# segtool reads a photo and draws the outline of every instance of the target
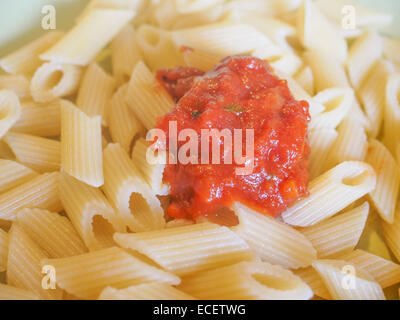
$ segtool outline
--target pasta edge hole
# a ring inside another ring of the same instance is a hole
[[[62,79],[64,76],[64,71],[61,69],[56,69],[47,76],[44,81],[42,85],[42,90],[47,91],[49,91],[55,88],[61,83]]]
[[[342,183],[347,186],[352,187],[358,186],[363,184],[370,174],[371,173],[367,170],[363,170],[363,172],[353,175],[343,177],[341,180]]]

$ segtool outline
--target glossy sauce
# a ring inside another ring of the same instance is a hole
[[[179,131],[185,128],[195,129],[199,136],[201,129],[254,129],[254,169],[250,175],[237,175],[235,169],[244,165],[223,163],[223,152],[221,152],[221,164],[168,164],[164,172],[164,182],[170,186],[170,201],[167,211],[168,215],[175,218],[197,219],[203,216],[212,216],[222,209],[231,206],[236,200],[256,210],[276,217],[296,200],[307,195],[308,174],[307,169],[307,157],[309,153],[309,146],[307,140],[307,126],[310,119],[307,102],[294,100],[285,81],[276,77],[270,67],[265,61],[249,56],[227,57],[212,70],[203,75],[202,70],[179,68],[158,71],[157,78],[178,102],[176,108],[159,120],[157,127],[163,129],[169,139],[169,121],[177,121]],[[220,140],[221,149],[225,140]],[[242,148],[245,153],[245,139]],[[168,143],[161,148],[168,149]],[[178,147],[184,143],[179,141]]]

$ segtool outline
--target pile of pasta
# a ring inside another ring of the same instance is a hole
[[[4,71],[0,78],[0,270],[4,276],[0,284],[0,299],[378,299],[385,299],[386,288],[396,289],[400,278],[400,219],[399,191],[400,133],[400,41],[380,35],[379,28],[390,25],[392,17],[355,4],[357,28],[342,28],[342,8],[349,2],[342,0],[92,0],[77,19],[73,28],[67,32],[47,31],[43,36],[0,59],[0,66]],[[219,225],[206,221],[167,220],[163,212],[162,199],[169,193],[162,181],[164,165],[156,160],[162,153],[147,162],[145,132],[154,126],[158,118],[174,108],[175,103],[155,79],[154,72],[161,67],[188,66],[209,70],[225,56],[250,54],[268,61],[280,77],[286,80],[295,99],[308,101],[312,118],[308,128],[311,148],[309,196],[298,201],[277,219],[256,212],[237,202],[231,209],[240,221],[236,226]]]

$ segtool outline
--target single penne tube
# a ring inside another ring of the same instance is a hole
[[[208,52],[206,50],[189,48],[191,47],[180,46],[177,50],[180,54],[186,66],[191,67],[197,68],[201,70],[208,71],[213,69],[215,65],[221,61],[223,57],[219,55]]]
[[[313,96],[315,92],[315,82],[313,73],[312,69],[308,66],[305,66],[299,70],[294,76],[294,80],[296,80],[304,89],[309,95]]]
[[[368,146],[368,150],[365,161],[371,165],[377,174],[377,181],[376,186],[369,194],[369,196],[382,219],[389,223],[393,224],[396,204],[398,198],[400,182],[400,169],[391,153],[386,148],[382,143],[375,139],[371,139]]]
[[[154,283],[145,283],[121,289],[116,289],[111,287],[107,287],[103,290],[99,296],[99,300],[195,300],[195,298],[184,292],[166,283],[152,282]]]
[[[271,217],[259,213],[237,202],[232,208],[239,220],[239,224],[231,229],[247,243],[250,247],[262,260],[275,265],[280,265],[286,268],[295,268],[304,267],[311,265],[312,261],[316,259],[316,251],[309,240],[297,230]]]
[[[58,258],[78,255],[88,251],[71,222],[67,218],[56,213],[40,209],[31,209],[25,208],[18,212],[16,220],[23,228],[28,235],[43,249],[48,253],[49,257],[54,258]]]
[[[30,89],[30,82],[27,77],[26,77],[22,75],[0,75],[0,89],[5,89],[10,90],[17,94],[18,97],[22,99],[22,98],[26,98],[30,97],[31,94]]]
[[[15,155],[17,160],[24,165],[38,172],[44,172],[59,171],[61,159],[61,145],[59,141],[51,139],[15,132],[8,132],[3,138]]]
[[[309,157],[309,167],[308,167],[310,179],[314,179],[322,173],[327,169],[328,158],[331,148],[337,139],[338,133],[335,128],[322,128],[309,131],[308,136],[310,146],[311,150]]]
[[[333,299],[338,300],[385,300],[385,296],[381,287],[367,271],[357,267],[349,262],[341,260],[327,260],[318,260],[313,263],[313,267],[321,277]]]
[[[67,64],[49,63],[45,63],[36,70],[31,80],[30,87],[32,98],[37,102],[48,102],[60,97],[71,95],[77,91],[82,73],[81,68],[73,65]]]
[[[125,100],[128,105],[134,113],[138,120],[143,124],[146,129],[150,130],[155,126],[157,119],[173,109],[175,105],[170,95],[155,78],[151,72],[143,62],[139,61],[135,67],[127,88]]]
[[[108,128],[113,142],[118,143],[127,151],[125,152],[130,152],[132,142],[140,133],[144,131],[144,128],[133,112],[128,105],[125,100],[126,91],[128,85],[124,83],[114,94],[109,104],[108,115]]]
[[[155,153],[151,152],[149,143],[143,138],[139,138],[136,142],[132,150],[132,159],[136,166],[142,173],[145,180],[150,187],[153,193],[157,195],[167,195],[169,191],[169,186],[163,183],[163,175],[164,171],[167,161],[167,152],[159,150]]]
[[[165,226],[164,214],[160,202],[156,196],[152,191],[143,174],[130,158],[124,149],[117,144],[109,144],[104,151],[104,166],[105,182],[103,189],[105,193],[121,219],[132,231],[137,232],[161,229]]]
[[[177,8],[177,11],[182,14],[187,14],[204,10],[205,9],[209,9],[217,4],[223,2],[220,0],[193,0],[195,1],[189,0],[191,1],[185,0],[174,0]]]
[[[9,251],[7,267],[7,284],[13,286],[30,291],[41,299],[50,300],[61,299],[63,291],[56,287],[55,283],[50,283],[50,286],[54,285],[54,289],[46,289],[43,285],[43,277],[41,261],[43,259],[48,258],[47,253],[34,242],[25,231],[22,226],[15,222],[14,222],[9,232]],[[52,277],[50,276],[49,280],[52,281]]]
[[[303,54],[303,58],[306,64],[311,68],[314,79],[314,84],[316,92],[318,92],[334,87],[349,87],[349,82],[345,70],[341,63],[332,55],[327,55],[317,49],[313,49],[308,51]],[[322,65],[325,68],[321,68]]]
[[[347,56],[347,44],[343,36],[329,20],[318,10],[313,1],[305,0],[300,7],[297,19],[298,34],[303,46],[309,50],[313,49],[321,51],[324,55],[335,57],[340,63],[345,63]]]
[[[384,142],[388,149],[393,153],[396,151],[397,144],[400,139],[400,103],[398,98],[400,93],[400,75],[396,73],[389,76],[386,86],[385,95],[384,122]]]
[[[45,173],[33,178],[22,184],[15,187],[0,195],[0,219],[11,221],[15,220],[18,211],[24,208],[38,208],[58,212],[62,210],[62,206],[58,194],[59,172],[53,172],[51,173]]]
[[[0,90],[0,110],[2,114],[0,121],[0,138],[5,135],[8,130],[17,122],[21,115],[21,107],[19,99],[17,95],[13,91],[7,90]]]
[[[360,206],[311,226],[301,229],[301,233],[309,240],[317,252],[318,258],[328,258],[343,253],[351,252],[358,243],[365,226],[368,216],[369,206],[367,201]]]
[[[175,49],[170,32],[150,25],[144,24],[139,27],[136,32],[136,39],[138,47],[144,60],[151,70],[157,70],[163,68],[168,68],[175,67],[182,64],[182,62],[179,55]],[[159,55],[161,51],[163,54]]]
[[[57,31],[46,32],[43,36],[31,42],[17,50],[9,54],[0,60],[0,67],[8,73],[16,74],[25,73],[29,73],[35,70],[42,63],[39,57],[40,54],[51,46],[60,39],[63,34]]]
[[[12,286],[4,284],[0,284],[0,300],[38,300],[39,298],[36,294],[30,291]]]
[[[41,60],[49,60],[61,64],[67,64],[83,66],[87,65],[123,27],[126,23],[134,17],[134,12],[130,10],[108,9],[92,9],[84,16],[78,22],[70,31],[51,47],[40,55]],[[86,44],[83,46],[79,44],[84,43]],[[103,35],[98,38],[99,34]]]
[[[10,160],[0,159],[0,194],[1,194],[22,184],[40,175],[33,170],[15,161]]]
[[[209,52],[223,57],[233,55],[241,54],[250,52],[260,47],[267,46],[273,43],[267,37],[252,26],[245,24],[238,24],[223,22],[222,23],[208,24],[208,25],[174,31],[172,36],[175,46],[179,48],[183,46],[195,49],[205,49]]]
[[[0,228],[0,272],[2,272],[6,271],[7,267],[7,263],[9,244],[9,236],[7,232]]]
[[[351,83],[355,89],[359,89],[368,74],[370,70],[378,59],[382,56],[382,41],[379,35],[375,32],[371,31],[367,31],[361,36],[356,39],[350,48],[347,63],[347,69],[348,73]],[[365,54],[366,51],[369,54]]]
[[[199,223],[197,224],[148,232],[132,233],[116,233],[114,236],[115,241],[121,246],[128,249],[135,250],[144,255],[168,271],[178,275],[184,275],[193,274],[202,271],[216,268],[246,260],[254,260],[256,257],[244,240],[233,232],[229,228],[210,223]]]
[[[294,53],[286,50],[276,45],[270,44],[266,46],[258,48],[252,52],[252,55],[260,59],[267,60],[271,66],[274,70],[278,70],[287,74],[291,76],[293,75],[302,67],[303,63],[301,59]]]
[[[115,79],[106,73],[96,62],[92,62],[87,68],[82,78],[79,89],[76,101],[76,105],[90,117],[96,116],[98,115],[102,117],[102,124],[106,126],[107,124],[107,120],[106,113],[108,108],[108,104],[113,94],[116,84]]]
[[[10,131],[45,137],[52,137],[59,136],[61,131],[60,100],[55,100],[48,103],[37,103],[33,101],[23,101],[21,104],[21,116],[12,127]]]
[[[138,61],[142,59],[142,57],[136,40],[137,36],[134,28],[132,25],[128,24],[114,37],[111,43],[111,62],[114,75],[118,81],[123,82],[128,81],[132,73],[134,67]]]
[[[314,295],[308,285],[290,271],[278,266],[272,265],[266,262],[241,262],[236,264],[197,273],[189,277],[183,278],[181,284],[178,288],[187,293],[199,299],[216,300],[216,299],[237,300],[308,300]]]
[[[91,118],[73,104],[67,101],[61,103],[61,164],[62,170],[79,180],[92,186],[98,187],[104,184],[103,170],[102,147],[101,120],[101,116],[96,116]]]
[[[396,258],[398,260],[400,260],[400,207],[398,203],[396,205],[396,209],[395,213],[394,220],[391,224],[385,221],[382,222],[382,227],[384,238],[390,250]]]
[[[310,130],[321,128],[336,128],[343,119],[347,114],[351,108],[354,98],[354,94],[352,89],[343,87],[344,88],[332,88],[322,91],[315,96],[314,95],[314,100],[319,103],[323,105],[325,109],[320,113],[313,118],[312,119],[309,125]]]
[[[293,270],[293,273],[298,276],[310,287],[314,294],[314,298],[316,296],[326,300],[331,300],[332,298],[326,286],[322,280],[322,279],[315,269],[311,266],[310,267]]]
[[[96,250],[112,246],[114,243],[112,237],[115,231],[120,231],[125,230],[124,225],[111,206],[100,189],[88,185],[72,177],[63,172],[60,177],[59,193],[61,201],[66,212],[73,225],[87,247],[91,250]]]
[[[363,127],[361,126],[359,121],[355,118],[350,116],[344,118],[338,127],[338,135],[331,148],[328,155],[327,162],[329,168],[334,166],[340,163],[345,161],[354,160],[363,161],[365,158],[367,152],[368,146],[367,136]]]
[[[400,282],[400,265],[397,264],[391,261],[363,250],[358,249],[351,252],[343,254],[337,257],[338,259],[347,261],[353,263],[356,267],[364,270],[368,272],[381,286],[384,289],[393,285]]]
[[[55,259],[48,259],[42,260],[42,265],[50,265],[54,267],[57,275],[56,280],[59,287],[80,298],[89,299],[96,299],[104,288],[110,286],[117,289],[148,282],[160,282],[175,285],[180,284],[180,279],[176,276],[148,264],[128,253],[120,248],[113,247],[105,249],[70,257]]]
[[[283,212],[282,217],[285,222],[291,225],[306,227],[317,223],[332,216],[340,211],[356,200],[359,199],[374,189],[376,184],[376,174],[371,166],[364,162],[352,161],[346,161],[336,166],[310,182],[309,187],[309,196],[296,202],[293,206]]]
[[[374,64],[358,92],[359,95],[366,114],[370,122],[369,136],[373,138],[377,136],[380,131],[381,125],[382,125],[385,108],[386,86],[389,76],[392,74],[393,70],[389,64],[386,61],[380,60]]]

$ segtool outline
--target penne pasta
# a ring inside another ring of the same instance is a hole
[[[332,216],[346,207],[353,202],[362,197],[374,189],[376,184],[376,175],[372,167],[366,163],[355,161],[348,161],[340,164],[311,181],[309,185],[309,196],[296,202],[292,207],[283,212],[282,217],[285,222],[291,225],[306,227],[317,223]]]
[[[398,204],[396,204],[396,209],[394,217],[393,223],[389,223],[385,221],[382,222],[382,228],[384,237],[387,244],[390,249],[390,250],[396,258],[398,260],[400,260],[400,215],[399,210],[400,208]]]
[[[21,115],[21,108],[19,99],[17,95],[13,91],[7,90],[0,90],[0,110],[2,114],[0,121],[0,138],[5,135],[8,130],[17,122]]]
[[[341,260],[318,260],[312,264],[313,266],[321,277],[333,299],[340,300],[385,300],[384,294],[380,285],[374,280],[372,276],[362,269],[356,267],[348,262]],[[345,270],[353,270],[355,274],[347,274]]]
[[[53,300],[62,298],[62,291],[58,288],[51,288],[46,289],[43,285],[44,274],[42,274],[41,260],[47,258],[46,252],[39,247],[28,235],[25,231],[22,226],[15,222],[14,221],[9,233],[9,251],[7,267],[7,284],[13,286],[30,291],[41,299]]]
[[[120,231],[124,231],[124,226],[107,200],[101,191],[74,178],[65,173],[62,173],[60,179],[59,193],[61,201],[66,212],[73,225],[87,247],[91,250],[97,250],[112,246],[114,243],[112,238],[113,234],[116,230]]]
[[[316,296],[322,298],[322,299],[331,300],[332,298],[327,288],[317,271],[311,266],[310,267],[298,269],[293,271],[293,273],[301,278],[312,290],[314,294],[314,299],[315,297]]]
[[[61,125],[60,110],[61,100],[55,100],[49,103],[38,103],[31,101],[21,102],[21,116],[12,127],[10,131],[46,137],[52,137],[60,135],[61,129]]]
[[[377,33],[368,31],[361,36],[357,38],[350,48],[347,63],[347,69],[351,83],[355,89],[359,89],[363,83],[364,80],[373,66],[378,60],[382,55],[382,43],[381,39]],[[365,55],[365,52],[368,52],[368,55]]]
[[[103,170],[102,149],[101,120],[101,116],[96,116],[91,118],[72,104],[66,101],[61,104],[61,164],[62,170],[79,180],[92,186],[98,187],[104,184]]]
[[[315,84],[314,77],[312,69],[308,66],[305,66],[297,72],[294,76],[294,80],[296,80],[304,89],[309,95],[313,96],[315,92]]]
[[[210,223],[201,223],[197,224],[146,232],[127,234],[117,233],[113,236],[118,245],[132,250],[136,250],[167,270],[179,276],[193,274],[206,270],[213,269],[236,263],[242,261],[254,260],[255,256],[252,252],[247,244],[243,240],[227,227],[223,227]]]
[[[137,232],[161,229],[165,226],[164,212],[161,207],[160,202],[151,189],[143,174],[133,162],[123,148],[117,144],[109,144],[104,151],[104,165],[105,183],[103,189],[120,218],[132,231]]]
[[[134,113],[137,118],[144,126],[148,130],[154,127],[158,118],[169,112],[174,107],[174,103],[168,93],[155,78],[150,71],[142,61],[139,61],[135,67],[130,80],[126,93],[126,102]]]
[[[38,208],[58,212],[62,210],[62,206],[58,194],[59,172],[54,172],[52,173],[45,173],[40,175],[1,194],[0,195],[0,219],[11,221],[15,220],[18,211],[24,208]]]
[[[341,63],[345,63],[347,56],[347,45],[344,38],[330,21],[318,10],[313,1],[305,0],[302,4],[299,11],[297,21],[298,35],[304,47],[310,50],[311,49],[319,50],[326,56],[331,56],[336,58]]]
[[[42,261],[42,264],[52,265],[55,268],[57,276],[57,285],[65,290],[69,293],[81,298],[88,299],[96,299],[103,289],[109,286],[117,289],[148,282],[160,282],[175,285],[180,284],[180,279],[174,275],[152,266],[144,262],[121,249],[116,247],[113,247],[71,257],[56,259],[47,259]]]
[[[54,258],[59,258],[78,255],[87,252],[87,249],[70,221],[66,217],[62,216],[57,213],[39,209],[30,209],[26,208],[19,211],[17,215],[16,221],[24,230],[42,249],[46,251],[49,257]]]
[[[153,70],[157,70],[163,68],[175,67],[182,64],[178,54],[173,44],[170,32],[148,25],[143,25],[136,30],[136,37],[137,45],[146,64]],[[160,56],[159,52],[163,52],[164,53]]]
[[[62,37],[63,33],[56,31],[52,31],[50,32],[46,32],[46,34],[39,38],[29,43],[16,51],[11,53],[5,57],[0,60],[0,66],[5,72],[13,74],[28,73],[32,72],[40,66],[41,62],[39,56],[42,52],[46,50]]]
[[[293,228],[282,223],[269,216],[263,215],[246,207],[240,203],[236,203],[234,207],[232,208],[239,219],[239,225],[232,227],[232,230],[244,240],[250,247],[262,260],[275,265],[280,265],[285,268],[294,268],[305,267],[311,264],[316,258],[316,252],[309,240],[298,231]]]
[[[0,194],[1,194],[22,184],[40,175],[31,169],[26,167],[19,163],[11,160],[0,159]]]
[[[125,25],[126,23],[134,17],[134,12],[130,10],[110,9],[93,9],[83,16],[71,30],[57,42],[47,50],[39,55],[42,60],[49,60],[57,64],[63,64],[83,66],[87,65]],[[95,36],[101,34],[101,37]]]
[[[28,98],[30,95],[30,83],[28,79],[24,76],[22,75],[0,75],[0,89],[5,89],[13,91],[20,98]]]
[[[386,85],[389,77],[393,70],[392,69],[389,64],[382,60],[379,60],[372,68],[366,79],[358,92],[366,114],[369,120],[371,128],[370,127],[369,133],[370,137],[375,138],[379,133],[381,128],[385,107]]]
[[[383,37],[383,53],[384,57],[396,63],[400,63],[400,58],[398,54],[398,53],[400,49],[400,41],[397,39],[387,37]]]
[[[309,131],[308,137],[311,150],[309,157],[309,164],[308,171],[311,180],[315,178],[325,171],[327,164],[330,159],[329,157],[330,151],[338,136],[338,132],[333,128],[322,128]]]
[[[48,102],[60,97],[71,95],[76,92],[81,78],[82,72],[81,68],[73,65],[50,62],[42,64],[35,72],[31,80],[30,87],[32,97],[35,102]]]
[[[0,228],[0,272],[6,271],[7,266],[7,262],[9,245],[9,236],[7,232]]]
[[[354,249],[358,242],[364,229],[368,217],[369,209],[368,201],[360,206],[314,225],[304,228],[300,230],[303,235],[305,235],[317,252],[318,257],[319,259],[337,256],[338,254],[351,252]]]
[[[224,23],[209,24],[209,25],[186,29],[174,31],[172,36],[176,47],[179,48],[182,46],[201,50],[206,48],[208,52],[225,57],[226,56],[241,54],[251,52],[258,48],[270,45],[272,44],[270,40],[255,28],[249,25],[243,24],[235,24],[223,22]]]
[[[0,300],[37,300],[40,298],[35,294],[27,290],[0,283]]]
[[[354,264],[358,268],[362,269],[369,273],[381,286],[384,289],[393,285],[400,282],[400,265],[397,264],[389,260],[384,259],[381,257],[359,249],[349,252],[337,257],[338,259],[348,261]]]
[[[307,300],[311,298],[313,294],[310,288],[297,276],[290,271],[279,266],[275,266],[265,262],[242,262],[235,264],[199,273],[183,279],[181,284],[178,288],[200,299],[214,300],[218,299],[235,300],[286,300],[290,299],[297,300]]]
[[[398,197],[400,181],[400,170],[395,160],[389,151],[385,147],[383,144],[376,140],[372,139],[369,143],[368,151],[366,156],[366,160],[374,169],[377,175],[377,182],[375,188],[368,194],[371,199],[381,218],[389,223],[393,223],[394,219],[395,208]]]
[[[117,82],[109,75],[95,62],[89,65],[82,79],[79,89],[76,101],[76,106],[91,117],[98,115],[102,117],[102,124],[107,127],[107,118],[106,114],[109,102],[113,94]]]
[[[400,103],[398,98],[400,91],[400,74],[394,74],[388,77],[386,87],[385,96],[384,119],[383,133],[384,135],[384,142],[387,148],[394,154],[396,150],[397,144],[400,139]]]
[[[327,157],[328,167],[332,167],[340,163],[345,161],[354,160],[363,161],[365,158],[367,152],[368,146],[367,136],[363,128],[357,120],[353,117],[349,116],[344,118],[338,127],[338,133],[337,137],[332,146]]]
[[[20,163],[34,170],[42,173],[45,172],[57,171],[60,169],[61,145],[59,141],[31,135],[13,132],[9,132],[4,136],[4,140],[8,145]]]
[[[206,51],[205,50],[195,49],[188,47],[182,46],[179,48],[179,52],[184,62],[188,67],[192,67],[207,71],[212,69],[215,65],[221,61],[223,57]]]
[[[126,152],[130,152],[131,146],[132,143],[139,134],[144,131],[142,124],[138,121],[134,113],[127,104],[125,100],[126,91],[128,85],[124,83],[114,94],[109,104],[108,117],[108,126],[111,137],[113,142],[119,143]]]
[[[142,173],[145,181],[150,187],[153,193],[157,195],[167,195],[169,192],[169,186],[163,183],[163,175],[164,171],[167,161],[167,153],[164,151],[158,150],[156,154],[153,154],[149,148],[151,148],[148,143],[144,138],[139,138],[136,142],[133,148],[132,153],[132,159],[136,166]]]
[[[320,113],[313,118],[312,119],[309,125],[309,129],[312,130],[323,128],[336,128],[346,115],[349,111],[352,105],[354,99],[354,95],[352,89],[348,88],[332,88],[319,92],[314,98],[315,101],[323,105],[325,109]]]
[[[195,298],[172,286],[166,283],[152,282],[154,283],[145,283],[121,289],[116,289],[111,287],[107,287],[103,290],[99,296],[99,300],[195,300]]]

